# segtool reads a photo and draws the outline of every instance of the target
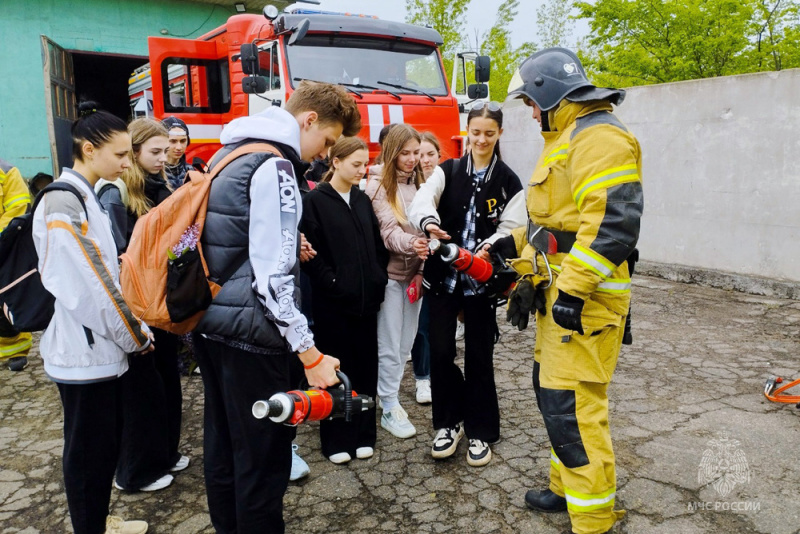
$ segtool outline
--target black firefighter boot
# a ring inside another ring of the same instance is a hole
[[[559,496],[550,490],[546,489],[541,491],[533,490],[526,491],[525,499],[526,505],[530,508],[541,512],[550,513],[562,512],[567,510],[567,505],[565,497]]]

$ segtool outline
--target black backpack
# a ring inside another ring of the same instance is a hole
[[[0,330],[12,329],[18,332],[32,332],[44,330],[49,324],[54,312],[54,297],[42,284],[38,268],[38,258],[32,238],[33,215],[39,203],[47,192],[56,190],[69,191],[77,197],[88,217],[84,200],[78,188],[64,181],[57,181],[48,185],[39,192],[30,211],[24,215],[14,218],[0,234],[0,312]]]

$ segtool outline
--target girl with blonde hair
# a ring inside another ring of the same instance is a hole
[[[398,124],[389,131],[383,143],[383,165],[380,180],[370,180],[366,190],[380,225],[380,234],[389,253],[387,272],[389,280],[385,290],[384,300],[378,315],[378,392],[383,410],[381,426],[395,436],[403,439],[415,436],[416,430],[399,402],[399,390],[406,359],[410,354],[416,333],[421,302],[422,263],[428,252],[426,238],[409,223],[406,211],[425,179],[420,163],[420,134],[408,125]]]
[[[115,484],[116,488],[132,491],[154,491],[167,487],[174,479],[170,473],[185,469],[189,463],[189,458],[178,453],[182,406],[182,393],[177,358],[179,343],[178,337],[165,331],[152,328],[155,338],[155,352],[130,359],[130,371],[123,376],[123,431]],[[164,169],[166,164],[169,139],[167,130],[160,122],[147,118],[139,118],[127,125],[131,140],[130,165],[114,182],[100,180],[95,187],[100,203],[108,212],[119,254],[126,250],[137,219],[159,204],[171,194]]]

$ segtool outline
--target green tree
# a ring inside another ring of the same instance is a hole
[[[566,47],[570,46],[568,42],[572,34],[574,24],[572,14],[574,8],[574,4],[573,0],[548,0],[537,9],[537,24],[539,31],[540,43],[542,48],[555,47],[555,46]]]
[[[406,22],[417,25],[428,25],[440,33],[444,42],[441,49],[447,79],[451,77],[455,53],[465,47],[466,12],[471,0],[406,0]]]
[[[535,45],[530,41],[515,49],[511,43],[509,28],[512,21],[517,17],[519,4],[519,0],[505,0],[499,8],[496,21],[492,28],[483,35],[481,53],[489,56],[492,61],[490,86],[492,99],[502,102],[507,97],[509,83],[515,71],[523,60],[534,51]]]
[[[578,18],[589,19],[592,32],[582,56],[597,85],[625,86],[668,82],[785,68],[797,65],[797,4],[789,0],[686,0],[679,2],[672,0],[598,0],[594,2],[577,2]]]

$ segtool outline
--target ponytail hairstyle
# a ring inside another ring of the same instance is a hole
[[[502,129],[503,125],[503,114],[499,104],[495,102],[489,102],[482,106],[473,107],[470,111],[467,118],[467,128],[472,119],[478,117],[487,118],[495,121],[498,125],[498,129]],[[498,160],[502,160],[500,149],[500,142],[498,138],[494,148],[494,155],[496,155]]]
[[[382,152],[383,158],[383,164],[380,187],[385,189],[387,200],[398,222],[403,225],[408,221],[399,201],[398,181],[399,177],[397,170],[396,161],[406,143],[412,140],[421,141],[421,136],[415,129],[406,124],[396,124],[389,132],[384,140]],[[419,160],[412,171],[415,186],[418,190],[425,179]]]
[[[130,156],[132,165],[125,170],[121,177],[128,190],[128,203],[127,208],[138,217],[147,213],[152,207],[151,203],[145,193],[146,174],[139,164],[136,156],[140,153],[142,145],[151,138],[162,136],[168,139],[169,135],[167,129],[162,123],[150,118],[140,118],[132,121],[128,126],[127,130],[131,137],[132,145]],[[168,185],[163,168],[159,174]]]
[[[97,148],[110,141],[112,137],[118,133],[126,132],[126,127],[124,121],[108,112],[99,109],[97,103],[93,101],[83,101],[78,106],[78,119],[74,121],[71,127],[71,133],[73,145],[71,150],[75,161],[83,161],[82,145],[87,141]]]
[[[321,180],[323,182],[330,182],[335,172],[334,158],[338,159],[340,162],[359,150],[368,150],[366,143],[357,137],[340,137],[334,145],[329,149],[329,156],[330,168],[324,175]]]

